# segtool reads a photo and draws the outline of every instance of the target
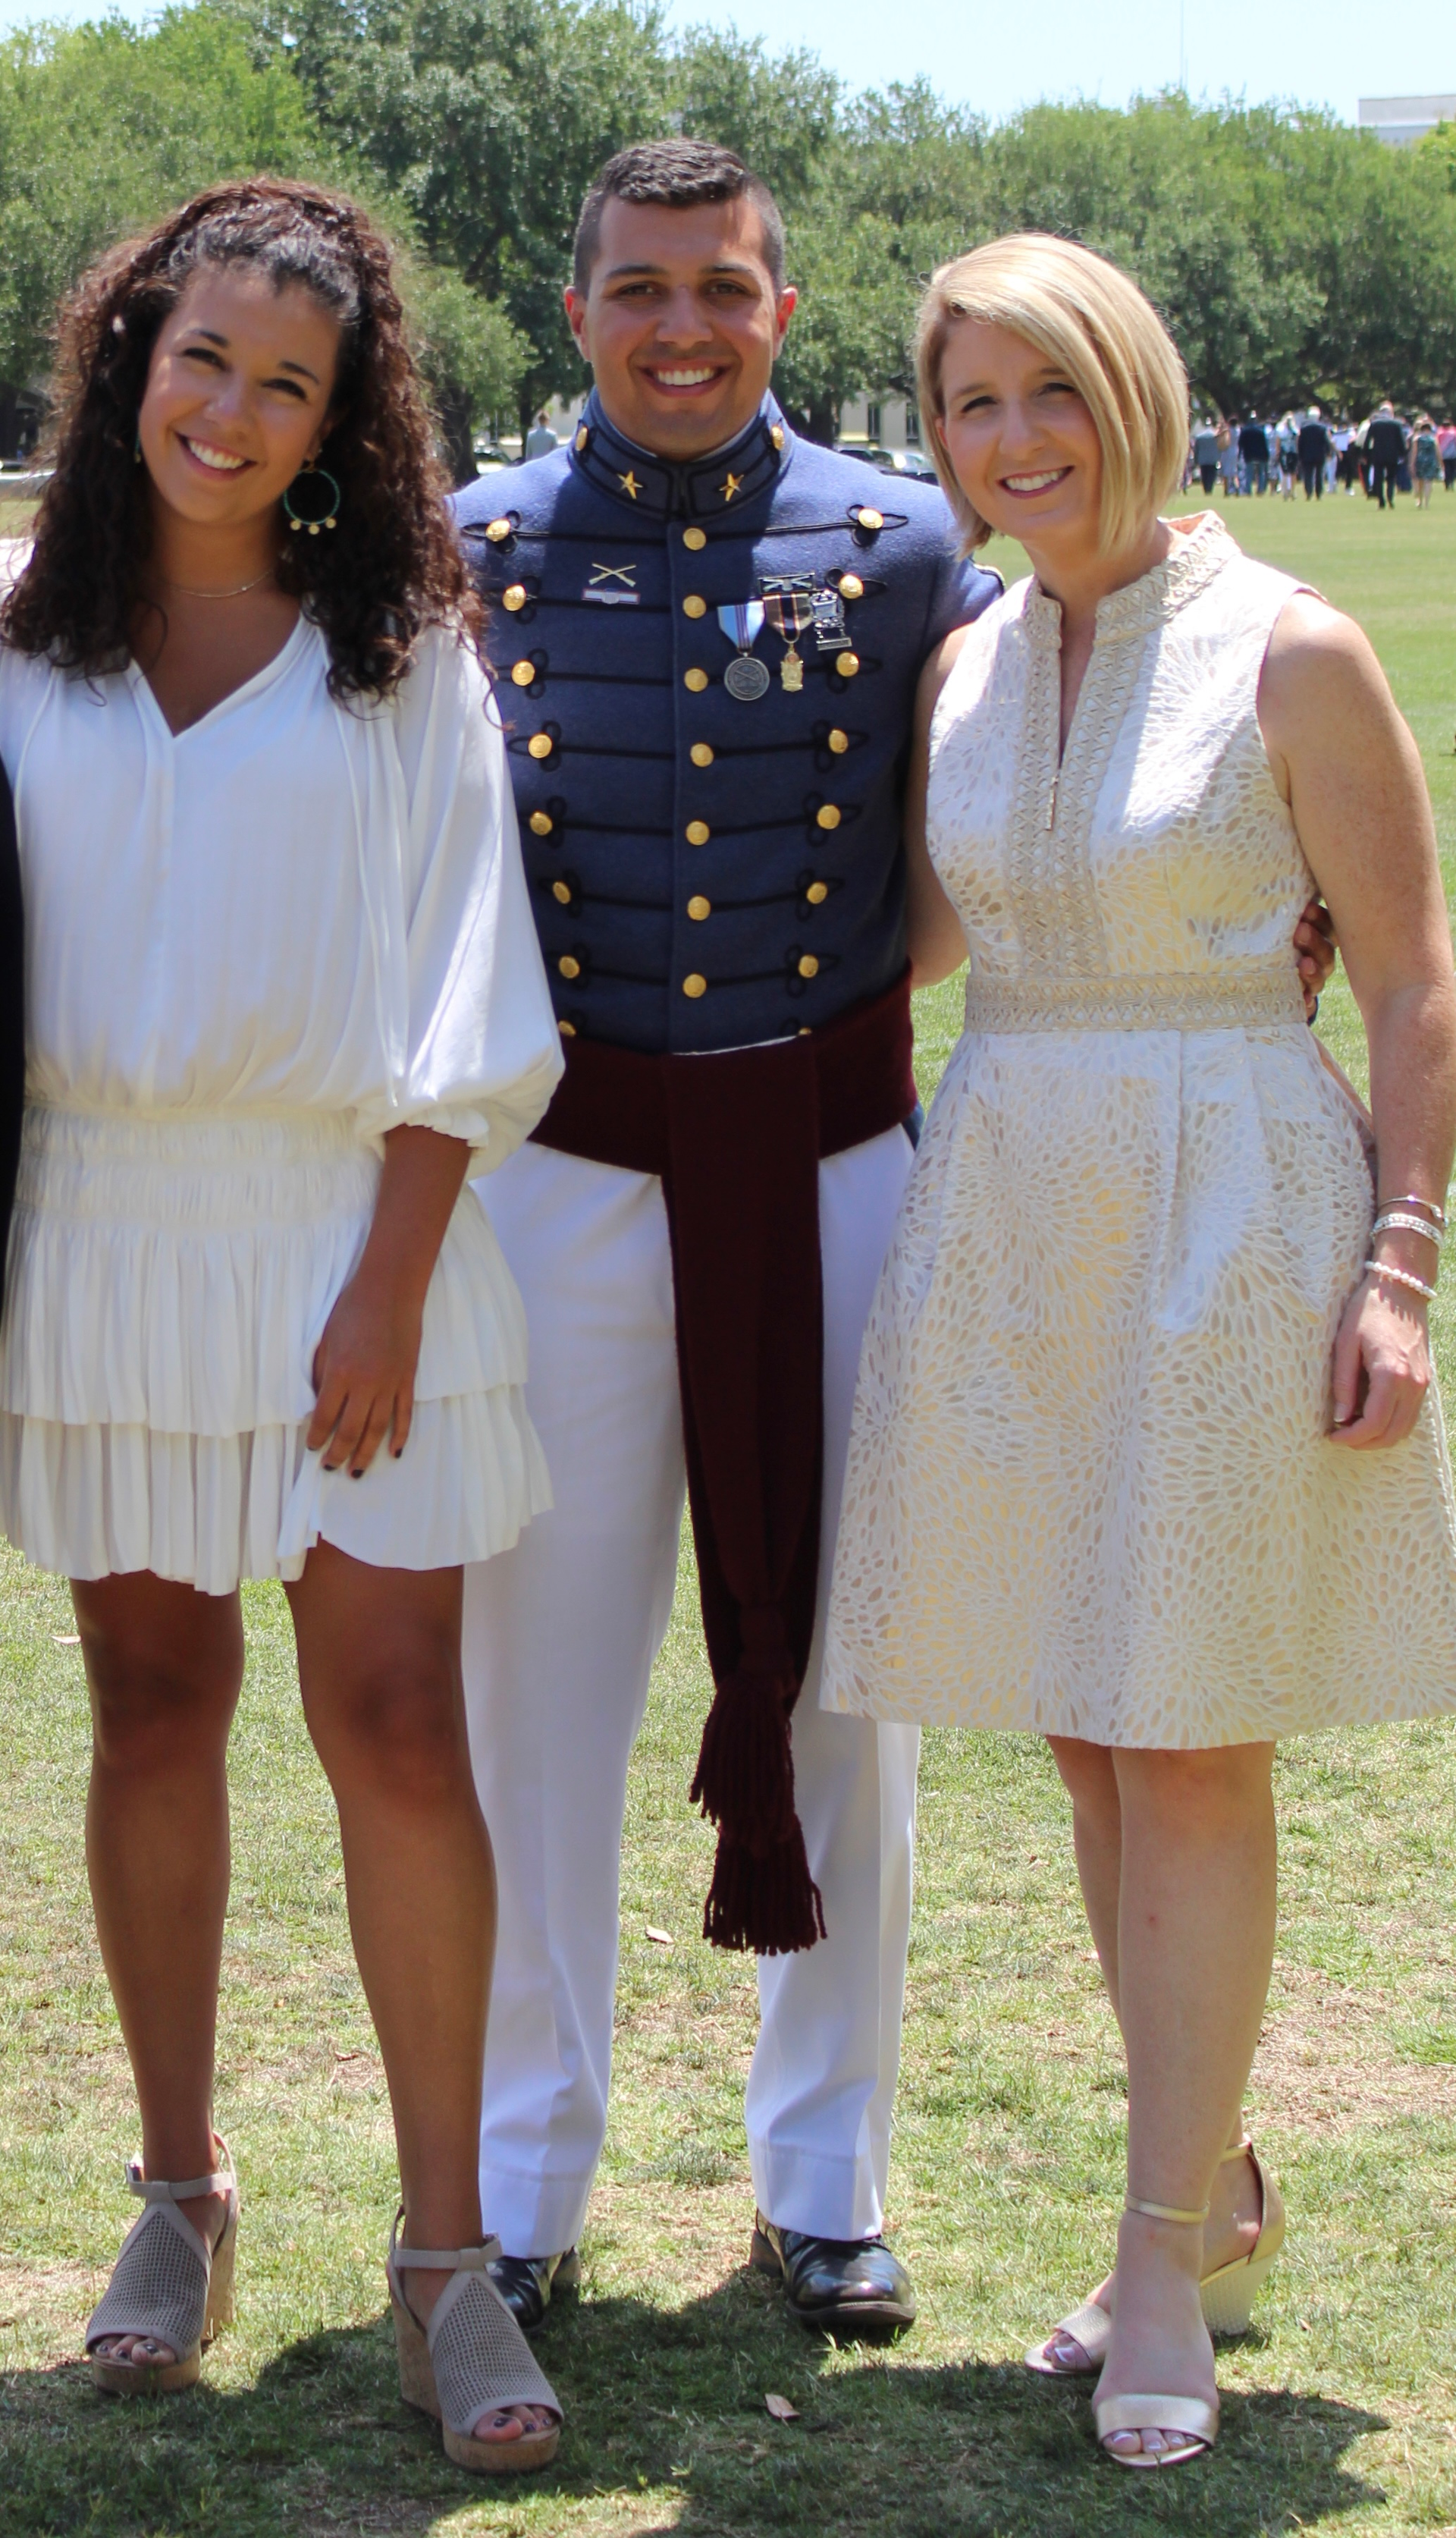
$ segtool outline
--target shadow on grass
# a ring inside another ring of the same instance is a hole
[[[1383,2427],[1381,2417],[1297,2391],[1228,2397],[1215,2456],[1175,2475],[1129,2477],[1096,2458],[1087,2398],[1003,2364],[920,2365],[911,2340],[891,2352],[861,2347],[848,2368],[827,2369],[827,2348],[789,2324],[771,2291],[746,2275],[676,2310],[618,2297],[559,2304],[538,2342],[568,2413],[567,2429],[555,2466],[535,2479],[466,2479],[447,2464],[432,2429],[400,2404],[388,2319],[320,2333],[283,2349],[244,2389],[201,2387],[178,2398],[127,2405],[98,2397],[80,2366],[10,2373],[0,2384],[1,2517],[8,2538],[265,2538],[344,2532],[354,2538],[444,2528],[469,2505],[472,2524],[516,2532],[573,2528],[709,2538],[792,2528],[802,2538],[880,2528],[898,2538],[1095,2538],[1095,2533],[1191,2528],[1202,2538],[1252,2538],[1380,2503],[1381,2492],[1343,2463],[1353,2441]],[[776,2424],[763,2406],[770,2388],[800,2408],[797,2423]]]

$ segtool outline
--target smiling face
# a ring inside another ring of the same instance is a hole
[[[1050,552],[1094,551],[1097,547],[1103,457],[1092,415],[1066,373],[1027,340],[1000,327],[961,317],[948,330],[941,362],[942,410],[935,424],[960,486],[990,528]]]
[[[212,528],[232,534],[269,511],[307,459],[317,455],[328,428],[340,344],[340,324],[301,284],[275,290],[267,278],[242,266],[205,267],[195,275],[159,332],[137,422],[141,450],[157,503],[195,530]]]
[[[748,198],[677,208],[610,198],[605,206],[587,294],[565,293],[567,315],[610,420],[627,436],[669,459],[685,459],[705,454],[735,437],[759,411],[796,296],[792,289],[776,290],[765,258],[760,215]]]

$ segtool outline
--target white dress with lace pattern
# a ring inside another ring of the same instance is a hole
[[[1312,880],[1262,746],[1255,697],[1268,639],[1294,583],[1242,554],[1215,516],[1203,515],[1157,569],[1107,599],[1059,769],[1059,606],[1024,580],[969,630],[931,729],[930,852],[970,945],[965,1026],[929,1117],[864,1344],[827,1629],[823,1705],[881,1717],[1060,1734],[1122,1747],[1202,1748],[1456,1707],[1456,1525],[1439,1404],[1432,1394],[1411,1438],[1391,1451],[1353,1452],[1330,1441],[1330,1347],[1367,1246],[1373,1188],[1363,1120],[1304,1027],[1291,939]]]

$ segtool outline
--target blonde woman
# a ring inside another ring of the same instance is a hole
[[[1178,356],[1150,305],[1116,269],[1073,243],[1023,235],[984,246],[937,274],[920,321],[919,389],[943,481],[975,548],[996,530],[1022,539],[1035,569],[926,667],[911,786],[911,951],[920,979],[947,975],[970,952],[965,1022],[918,1156],[865,1340],[825,1659],[825,1705],[880,1717],[1045,1733],[1071,1796],[1082,1892],[1128,2056],[1128,2190],[1114,2274],[1027,2359],[1049,2372],[1096,2371],[1097,2437],[1120,2464],[1148,2469],[1197,2456],[1215,2441],[1218,2402],[1210,2328],[1242,2324],[1284,2234],[1281,2205],[1243,2134],[1240,2109],[1267,1990],[1276,1924],[1272,1758],[1280,1735],[1456,1706],[1456,1533],[1426,1329],[1456,1128],[1456,994],[1429,810],[1415,747],[1358,629],[1237,547],[1215,515],[1163,520],[1187,443],[1187,388]],[[1290,936],[1313,877],[1330,902],[1369,1039],[1375,1138],[1304,1025]]]

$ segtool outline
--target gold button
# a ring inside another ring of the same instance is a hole
[[[827,885],[822,882],[815,882],[809,886],[805,896],[811,904],[822,904],[829,895]],[[558,885],[559,892],[562,887]]]
[[[798,974],[807,979],[815,977],[819,969],[819,960],[813,955],[803,955],[798,962]]]
[[[864,595],[864,584],[860,576],[852,572],[841,573],[838,586],[841,597],[847,600],[856,600]],[[871,524],[871,516],[862,512],[861,518],[867,526]],[[879,515],[875,514],[873,518],[874,525],[879,525]]]
[[[572,893],[569,886],[565,882],[559,880],[553,884],[553,895],[560,903],[566,905],[570,904]]]
[[[840,678],[847,680],[857,675],[861,666],[859,658],[854,652],[850,651],[837,655],[835,665]]]
[[[708,674],[699,667],[692,667],[685,672],[685,685],[692,692],[695,694],[705,691],[709,684]]]
[[[816,815],[817,826],[822,830],[830,831],[837,829],[841,820],[841,812],[837,806],[827,803],[821,806]]]
[[[530,829],[535,835],[544,836],[552,834],[554,825],[552,817],[544,811],[538,810],[530,814],[529,823]]]
[[[568,1021],[561,1019],[558,1026],[560,1035],[566,1037],[572,1037],[577,1035],[575,1026]]]
[[[699,594],[690,594],[683,599],[683,611],[690,619],[698,620],[706,614],[707,603]]]
[[[701,895],[691,898],[687,904],[687,913],[694,921],[702,921],[711,914],[711,902]]]
[[[881,530],[884,525],[884,514],[879,510],[871,506],[863,506],[857,511],[858,523],[864,530],[873,532]]]
[[[580,964],[572,955],[564,955],[560,957],[558,964],[559,971],[563,977],[573,980],[580,976]]]
[[[537,674],[536,665],[529,660],[521,659],[512,666],[511,675],[512,683],[519,687],[528,687],[534,684]]]
[[[785,435],[783,428],[775,424],[769,428],[769,436],[775,451],[781,451],[784,445]]]
[[[541,761],[551,757],[553,749],[553,743],[549,734],[539,733],[531,737],[528,743],[528,753],[533,760]]]
[[[711,834],[708,824],[699,820],[694,820],[688,824],[685,833],[687,841],[694,845],[703,845],[709,841]]]
[[[509,613],[514,613],[523,608],[526,603],[528,594],[524,585],[517,583],[507,588],[502,595],[502,605]]]
[[[683,542],[686,548],[695,553],[702,551],[706,544],[705,532],[698,526],[691,525],[683,533]]]
[[[584,451],[588,443],[589,434],[586,427],[581,427],[575,434],[574,446],[577,452]]]
[[[507,517],[497,517],[489,523],[485,533],[488,540],[494,543],[500,543],[512,534],[512,524]]]
[[[714,763],[714,753],[710,745],[700,742],[693,745],[690,751],[691,761],[695,768],[704,768]]]
[[[702,996],[706,991],[707,982],[700,973],[692,973],[683,980],[683,992],[689,997],[695,999]]]
[[[848,733],[836,727],[830,730],[827,736],[827,745],[832,754],[845,754],[849,747]]]

